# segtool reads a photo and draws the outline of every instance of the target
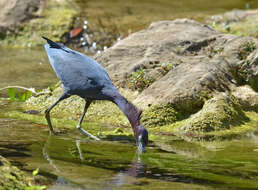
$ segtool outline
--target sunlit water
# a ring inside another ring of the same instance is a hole
[[[12,119],[0,119],[0,154],[12,160],[24,170],[31,171],[40,167],[40,174],[52,180],[49,189],[53,190],[62,189],[67,189],[71,190],[76,189],[106,190],[127,189],[171,189],[177,190],[192,189],[258,189],[258,137],[254,134],[250,134],[249,138],[228,142],[214,143],[206,144],[206,148],[196,144],[189,143],[179,140],[172,140],[168,143],[164,145],[155,145],[152,143],[148,148],[146,154],[139,154],[133,143],[102,141],[98,142],[89,140],[81,135],[75,130],[67,134],[61,134],[57,136],[48,136],[48,127]]]
[[[43,48],[37,49],[33,49],[28,48],[16,49],[9,48],[9,49],[4,48],[0,48],[0,88],[11,86],[21,86],[30,88],[31,87],[38,89],[46,88],[48,86],[57,82],[57,78],[50,65],[48,61],[47,56]],[[6,96],[7,91],[0,91],[0,96]]]

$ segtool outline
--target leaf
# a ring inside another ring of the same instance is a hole
[[[18,100],[21,101],[22,101],[22,96],[20,92],[21,91],[18,91],[16,92]]]
[[[32,93],[33,92],[27,91],[26,90],[20,98],[19,96],[19,100],[24,102],[25,101],[29,98],[30,98],[30,97]]]
[[[25,187],[25,190],[43,190],[47,188],[45,185],[41,186],[35,185],[33,185],[29,187]]]
[[[31,91],[27,91],[23,94],[25,94],[25,98],[24,101],[25,101],[31,97],[32,93]]]
[[[35,176],[38,174],[39,170],[39,168],[38,168],[32,172],[32,175]]]
[[[8,93],[10,100],[10,101],[14,101],[15,99],[15,93],[14,88],[10,88],[8,89]]]
[[[20,101],[25,101],[26,99],[26,93],[27,92],[23,93],[22,97],[21,97]]]

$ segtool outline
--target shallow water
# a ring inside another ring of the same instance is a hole
[[[184,190],[245,189],[258,189],[258,137],[253,133],[246,139],[217,143],[204,143],[203,146],[186,142],[173,138],[168,144],[152,143],[148,148],[146,154],[138,155],[135,146],[132,142],[114,142],[106,141],[96,142],[87,140],[76,131],[56,136],[48,136],[48,127],[23,121],[0,117],[0,154],[10,159],[17,165],[25,170],[30,171],[40,167],[40,175],[45,176],[52,181],[48,189],[54,190],[63,189],[67,190],[82,189],[98,190],[133,189],[147,189],[151,190],[162,189]],[[127,33],[144,28],[152,21],[182,17],[201,19],[208,15],[220,13],[235,8],[245,8],[246,3],[250,4],[251,8],[258,8],[258,1],[242,0],[219,1],[207,0],[191,1],[185,0],[179,1],[161,0],[163,1],[147,0],[138,1],[132,0],[126,1],[115,1],[101,0],[99,1],[85,1],[82,5],[79,1],[82,13],[89,21],[105,27],[115,28],[114,32],[123,32]],[[28,87],[43,88],[56,83],[57,79],[48,62],[47,57],[43,49],[35,49],[25,48],[23,49],[0,49],[0,87],[12,85],[19,85]],[[6,92],[0,92],[0,96],[6,96]],[[7,110],[0,105],[0,111]],[[101,22],[95,21],[103,17]]]
[[[56,76],[50,65],[46,54],[43,48],[37,49],[24,48],[20,49],[4,48],[0,48],[0,88],[8,86],[22,86],[30,88],[31,87],[38,89],[46,88],[48,86],[57,82]],[[6,96],[7,91],[0,91],[0,96]]]
[[[47,126],[33,124],[28,122],[11,119],[2,118],[0,121],[0,154],[10,159],[16,164],[24,170],[31,171],[40,167],[40,175],[48,177],[52,182],[48,189],[54,190],[61,189],[106,189],[164,189],[173,189],[177,190],[190,189],[258,189],[258,137],[254,134],[250,134],[249,138],[229,142],[211,143],[207,143],[203,146],[182,141],[178,139],[173,139],[168,143],[164,144],[160,143],[151,143],[145,154],[138,154],[135,145],[130,142],[91,141],[81,135],[76,130],[72,131],[67,134],[61,134],[57,136],[49,136]]]
[[[193,0],[195,1],[183,0],[178,1],[176,0],[129,0],[125,1],[121,0],[100,0],[96,1],[92,0],[85,1],[81,0],[76,0],[77,4],[81,11],[81,15],[87,20],[88,20],[90,25],[95,25],[95,28],[108,28],[108,31],[117,31],[121,33],[128,33],[137,31],[142,29],[148,26],[152,22],[162,20],[169,20],[177,18],[188,18],[197,20],[202,21],[208,16],[223,13],[235,9],[258,8],[258,2],[255,0],[216,0],[218,1],[210,0]]]

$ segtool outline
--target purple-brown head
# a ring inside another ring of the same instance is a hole
[[[136,143],[140,152],[144,152],[146,151],[145,148],[147,146],[148,142],[148,133],[144,126],[140,124],[140,118],[142,111],[137,109],[137,107],[132,104],[132,103],[128,101],[122,96],[118,93],[114,96],[114,94],[112,95],[114,98],[113,100],[120,108],[127,117],[131,125],[134,132]]]

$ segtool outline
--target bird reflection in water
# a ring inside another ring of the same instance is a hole
[[[113,177],[112,176],[111,182],[109,182],[107,183],[119,185],[131,184],[135,183],[137,177],[143,177],[145,174],[145,164],[142,163],[141,156],[141,152],[137,150],[128,169],[124,171],[121,171]],[[82,152],[80,146],[81,140],[77,139],[76,141],[76,145],[79,155],[81,161],[83,161],[84,160]]]
[[[129,168],[125,171],[121,171],[116,175],[113,178],[111,183],[118,185],[133,184],[136,182],[136,178],[139,177],[143,177],[145,174],[145,164],[142,163],[141,158],[141,154],[137,151],[135,155]]]
[[[82,190],[85,188],[76,186],[73,184],[71,184],[66,180],[60,176],[58,175],[56,180],[54,184],[50,187],[49,186],[48,190],[67,190],[65,189],[74,190]],[[47,152],[48,146],[51,142],[51,139],[53,136],[52,137],[50,133],[49,135],[46,142],[43,147],[42,152],[44,157],[53,168],[54,168],[55,172],[55,173],[59,174],[62,173],[61,171],[55,163],[51,158]]]
[[[128,168],[128,169],[121,171],[117,173],[109,180],[105,181],[105,184],[113,186],[113,185],[120,186],[128,184],[132,184],[136,183],[137,178],[140,177],[144,177],[145,175],[145,163],[144,165],[141,159],[141,152],[137,150]],[[61,174],[62,172],[60,168],[55,164],[54,160],[52,160],[48,152],[47,151],[53,137],[54,136],[50,135],[49,136],[44,146],[42,151],[44,157],[48,162],[54,169],[56,174]],[[73,185],[68,182],[63,178],[59,176],[58,177],[58,178],[53,186],[52,187],[48,189],[55,190],[60,189],[60,187],[68,187],[69,185],[70,189]],[[83,156],[83,152],[81,148],[81,142],[83,142],[79,139],[76,139],[75,142],[76,148],[78,152],[79,156],[81,162],[85,161],[85,157]]]

